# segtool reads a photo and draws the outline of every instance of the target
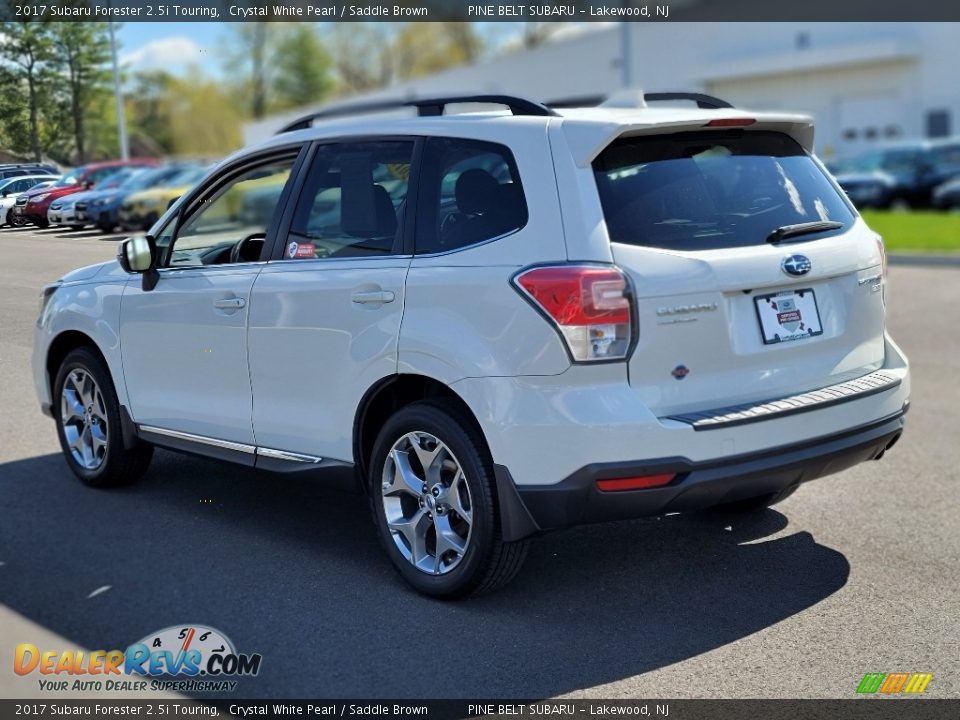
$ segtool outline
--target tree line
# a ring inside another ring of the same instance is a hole
[[[123,84],[126,115],[133,153],[164,155],[220,155],[241,145],[241,125],[249,120],[343,96],[383,87],[395,82],[480,60],[487,51],[483,38],[470,23],[373,23],[329,24],[252,22],[230,24],[228,35],[212,50],[220,59],[219,75],[196,64],[180,74],[164,69],[123,69]],[[69,166],[118,155],[118,146],[108,24],[92,22],[45,22],[35,21],[0,23],[0,147],[34,160],[50,159]],[[530,46],[541,40],[539,33],[527,31],[520,41]]]

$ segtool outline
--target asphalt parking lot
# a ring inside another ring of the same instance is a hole
[[[561,695],[603,698],[760,697],[852,697],[865,672],[930,672],[929,697],[960,697],[960,388],[959,267],[892,266],[889,280],[890,328],[913,364],[912,406],[904,438],[886,458],[810,484],[784,503],[747,521],[704,515],[604,524],[537,538],[521,576],[499,594],[450,605],[416,596],[398,579],[375,541],[365,502],[288,476],[276,476],[159,451],[144,481],[112,492],[83,488],[61,460],[53,424],[39,412],[30,381],[29,358],[40,287],[70,268],[111,258],[117,243],[93,233],[2,229],[0,233],[0,368],[5,409],[0,420],[0,594],[0,697],[36,695],[36,680],[11,677],[12,646],[48,632],[86,649],[122,648],[155,630],[192,621],[226,632],[241,652],[259,652],[265,657],[259,677],[241,680],[238,697],[540,698]]]

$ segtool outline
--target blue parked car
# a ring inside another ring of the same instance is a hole
[[[84,193],[82,198],[78,198],[75,208],[77,222],[82,221],[86,224],[93,224],[106,233],[112,232],[118,226],[118,211],[125,198],[130,194],[161,185],[171,178],[181,173],[190,166],[180,165],[169,165],[142,170],[132,175],[119,184],[111,188]]]

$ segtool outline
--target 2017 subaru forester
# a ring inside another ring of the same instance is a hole
[[[55,419],[67,464],[81,480],[96,487],[131,481],[145,472],[154,445],[208,455],[279,473],[310,472],[366,491],[385,550],[406,581],[422,592],[446,598],[491,589],[515,574],[533,533],[582,523],[712,507],[763,507],[790,495],[799,484],[880,456],[900,438],[909,395],[908,362],[886,333],[884,248],[812,153],[813,124],[805,115],[750,113],[696,94],[697,107],[552,109],[517,97],[479,96],[412,101],[418,117],[305,118],[271,140],[227,158],[158,220],[150,236],[123,241],[116,261],[76,270],[44,290],[35,341],[34,374],[42,406]],[[508,111],[443,113],[453,103],[498,103]]]

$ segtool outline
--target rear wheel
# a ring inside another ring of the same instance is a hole
[[[58,437],[67,463],[75,475],[85,484],[96,487],[114,486],[133,482],[145,473],[152,457],[153,447],[142,443],[132,448],[125,448],[122,437],[119,404],[110,374],[103,360],[94,352],[86,348],[79,348],[69,353],[61,366],[54,384],[54,413],[57,423]]]
[[[713,512],[735,515],[749,514],[761,511],[788,498],[797,490],[799,486],[794,485],[778,492],[766,494],[754,497],[722,504],[709,508]]]
[[[372,513],[382,544],[394,565],[407,582],[423,594],[449,599],[490,591],[508,582],[518,571],[526,555],[527,541],[509,542],[502,541],[493,466],[485,442],[472,421],[455,403],[434,400],[415,403],[398,410],[385,424],[376,441],[370,462],[369,493]]]

